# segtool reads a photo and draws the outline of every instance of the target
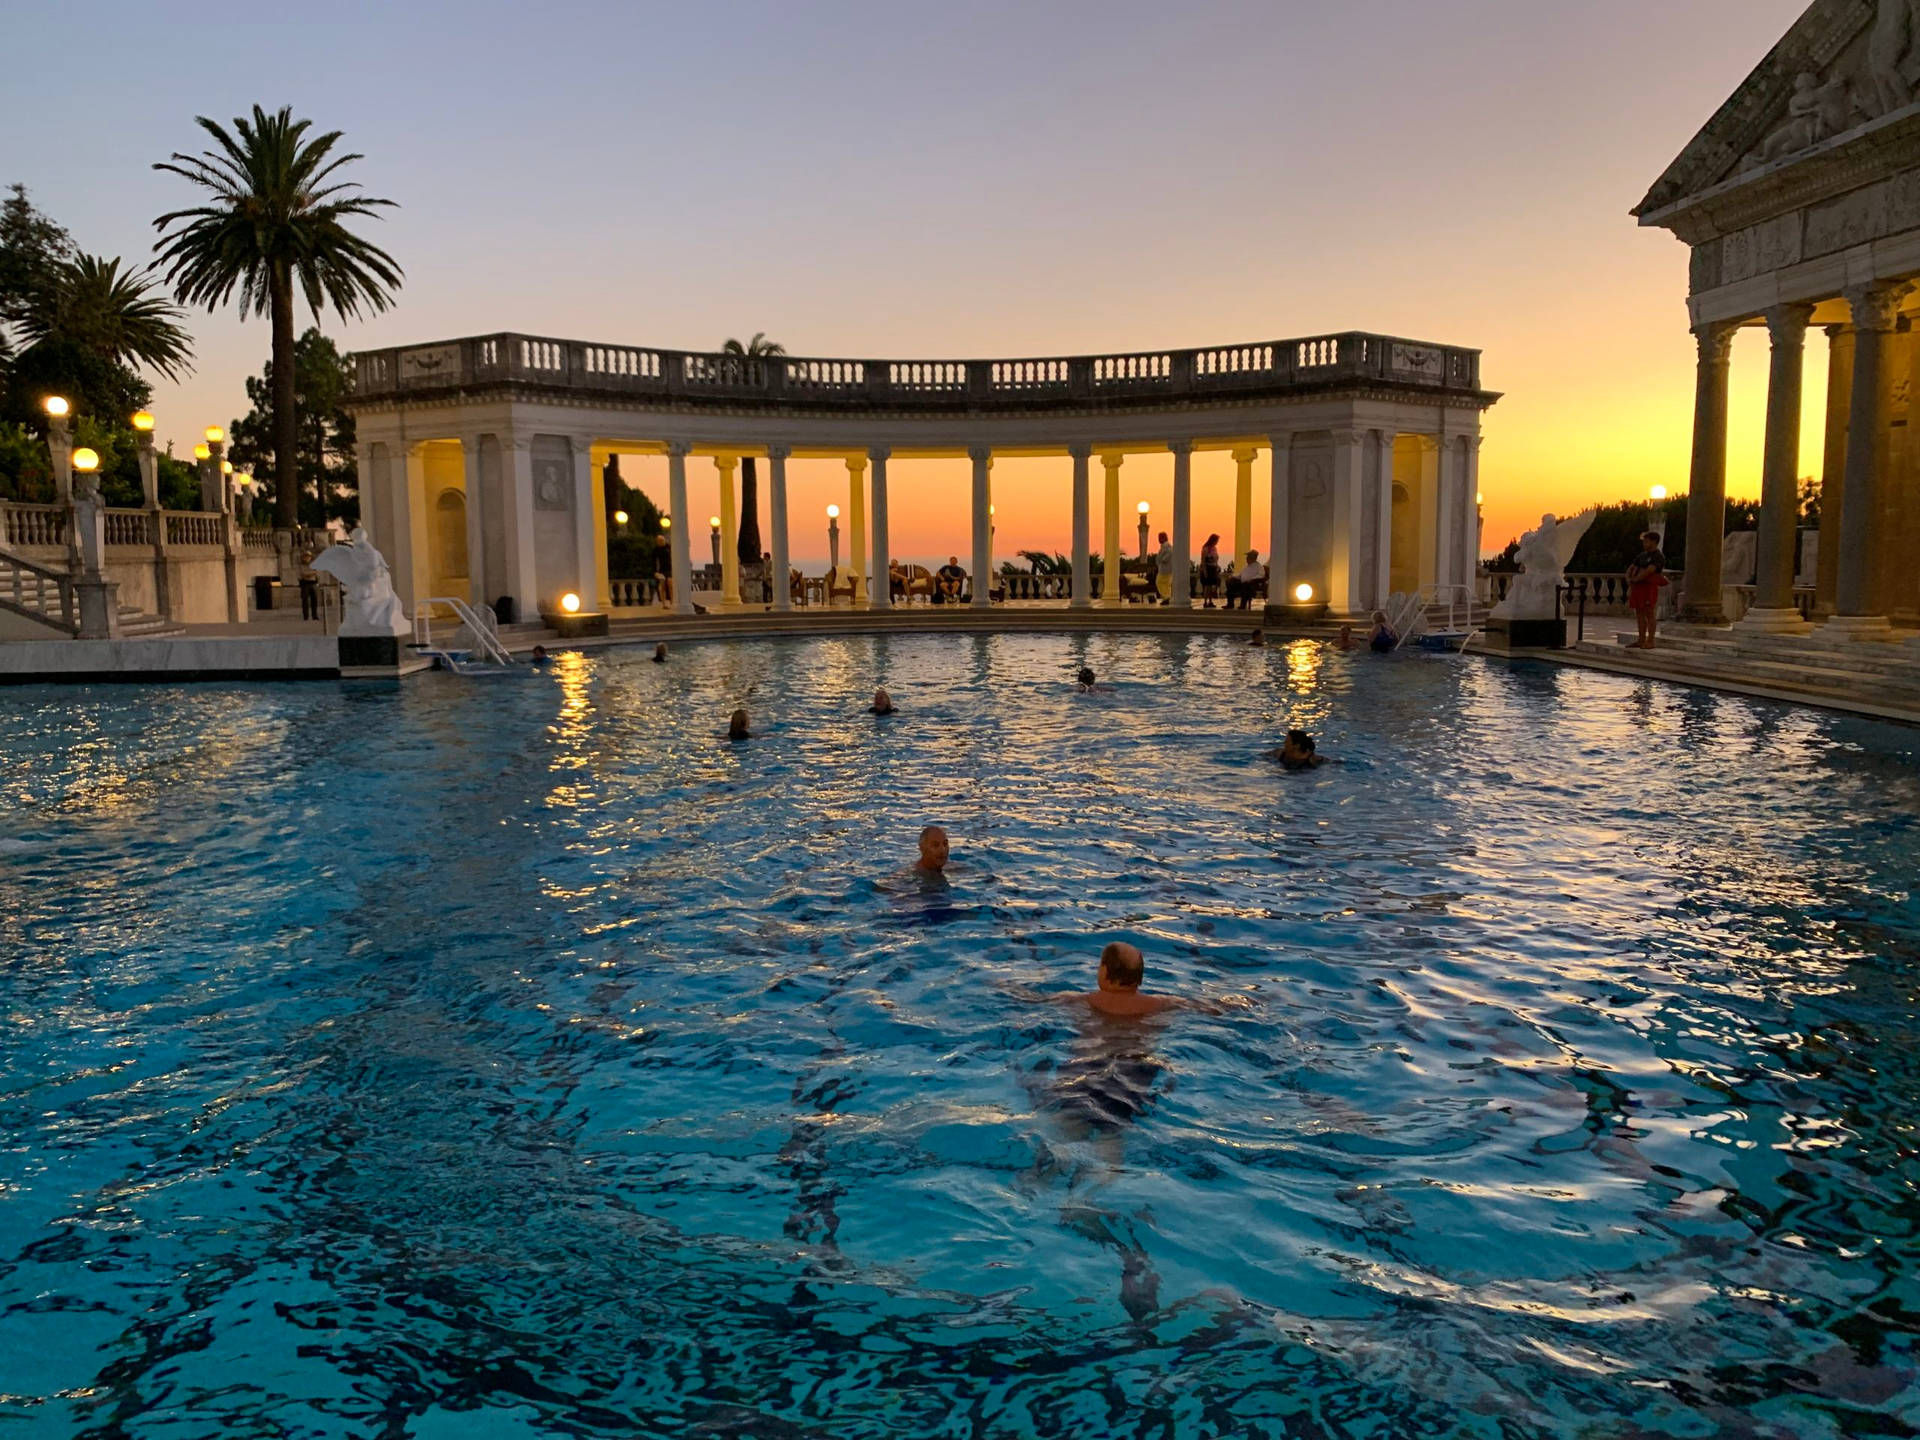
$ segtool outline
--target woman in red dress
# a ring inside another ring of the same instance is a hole
[[[1660,547],[1660,535],[1649,530],[1641,535],[1642,550],[1627,567],[1626,576],[1629,586],[1628,600],[1638,625],[1638,639],[1635,648],[1655,649],[1657,613],[1661,589],[1670,583],[1665,573],[1665,559]]]

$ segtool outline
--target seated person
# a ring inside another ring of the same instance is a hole
[[[898,560],[889,561],[889,594],[892,599],[905,601],[907,597],[909,578],[908,573]]]
[[[1277,760],[1284,769],[1291,771],[1310,770],[1326,763],[1328,758],[1317,754],[1315,741],[1306,731],[1297,728],[1287,730],[1282,747],[1268,753],[1269,758]]]
[[[935,577],[934,604],[949,601],[957,603],[961,598],[967,576],[966,572],[959,564],[956,556],[950,556],[948,563],[939,569]]]
[[[1266,568],[1258,562],[1258,550],[1250,550],[1246,556],[1246,563],[1228,579],[1226,589],[1227,608],[1234,608],[1237,600],[1241,609],[1249,609],[1253,597],[1266,577]]]
[[[1390,653],[1397,647],[1398,637],[1388,623],[1384,611],[1376,610],[1373,614],[1373,623],[1368,639],[1369,648],[1375,653]]]

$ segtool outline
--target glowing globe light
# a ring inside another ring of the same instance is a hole
[[[204,443],[199,443],[194,447],[193,454],[195,459],[203,461],[208,459],[211,455],[211,451],[208,445]]]
[[[581,602],[580,598],[576,593],[568,592],[561,597],[560,602],[562,610],[568,614],[574,614],[580,610]]]
[[[134,413],[131,418],[131,425],[134,430],[143,434],[152,432],[155,426],[155,417],[148,411],[142,410]]]
[[[223,459],[221,463],[222,473],[230,476],[233,472],[233,466],[231,462]]]
[[[1667,487],[1661,485],[1655,485],[1650,488],[1649,494],[1651,500],[1658,501],[1666,499],[1668,495]]]
[[[616,510],[613,517],[616,524],[620,526],[625,526],[629,520],[628,512],[621,510]]]
[[[1311,601],[1314,593],[1313,588],[1309,583],[1303,582],[1294,587],[1294,597],[1297,602],[1304,603]]]
[[[829,504],[826,512],[830,520],[839,518],[840,513],[840,509],[837,504]]]
[[[662,515],[660,523],[663,531],[672,529],[672,520],[670,515]]]
[[[69,402],[63,397],[55,395],[47,397],[44,403],[45,412],[52,418],[61,418],[67,416],[70,409]]]
[[[206,441],[210,444],[222,443],[226,437],[222,428],[217,426],[211,426],[206,429],[205,434]]]
[[[1138,503],[1137,509],[1138,513],[1144,517],[1150,512],[1150,503],[1144,500]]]
[[[717,514],[710,517],[710,527],[716,531],[721,528],[721,519]]]
[[[1476,492],[1476,505],[1480,505],[1484,504],[1484,492]]]
[[[89,473],[97,470],[99,463],[99,455],[92,448],[80,447],[72,452],[71,465],[74,470]]]

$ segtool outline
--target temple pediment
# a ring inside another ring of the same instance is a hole
[[[1781,173],[1847,147],[1849,141],[1910,113],[1920,114],[1920,0],[1816,0],[1658,179],[1634,213],[1645,224],[1662,224],[1694,198]]]

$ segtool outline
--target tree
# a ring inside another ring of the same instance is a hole
[[[741,508],[736,547],[737,556],[742,564],[759,564],[763,553],[757,513],[757,474],[755,456],[744,456],[742,466]],[[733,337],[726,340],[722,348],[723,355],[745,359],[752,357],[782,356],[786,353],[783,344],[766,340],[763,332],[756,332],[745,345]]]
[[[74,248],[68,231],[32,206],[24,184],[11,184],[7,200],[0,202],[0,349],[15,349],[5,332],[21,324],[36,296],[52,286],[58,267],[73,256]]]
[[[276,525],[286,530],[298,525],[300,428],[296,392],[295,286],[316,318],[329,305],[343,321],[388,308],[403,278],[399,265],[386,252],[347,229],[347,222],[372,216],[395,202],[357,194],[358,184],[336,178],[360,154],[334,154],[340,131],[309,138],[310,120],[295,120],[287,106],[271,116],[256,104],[251,120],[236,116],[232,131],[205,117],[195,118],[217,147],[194,157],[177,152],[154,168],[179,175],[208,192],[208,204],[159,216],[157,249],[180,302],[215,309],[238,295],[241,315],[269,315],[272,335]]]
[[[295,410],[300,419],[297,458],[300,524],[318,527],[333,517],[353,522],[359,516],[354,419],[344,405],[351,387],[351,363],[321,331],[310,327],[295,344]],[[263,472],[276,447],[273,420],[274,366],[270,358],[261,374],[245,380],[250,412],[230,424],[230,453],[236,469]]]
[[[129,369],[143,365],[174,381],[190,370],[191,339],[179,322],[183,314],[179,307],[153,292],[158,281],[145,270],[122,269],[122,262],[81,253],[57,266],[50,279],[27,306],[16,328],[27,344],[22,359],[43,343],[70,344],[108,363]]]

